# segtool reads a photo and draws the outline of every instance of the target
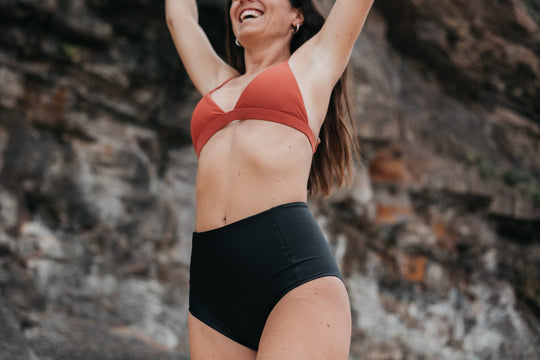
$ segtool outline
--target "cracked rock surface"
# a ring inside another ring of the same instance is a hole
[[[533,0],[494,1],[377,0],[352,55],[353,105],[362,158],[351,188],[339,190],[327,199],[310,198],[310,204],[340,264],[351,299],[353,322],[351,359],[376,360],[539,359],[540,345],[540,4]],[[188,359],[187,315],[190,250],[194,219],[196,157],[190,142],[189,119],[199,97],[181,65],[165,25],[163,3],[149,0],[0,0],[0,360]],[[224,13],[221,0],[199,1],[200,21],[220,53],[224,51]]]

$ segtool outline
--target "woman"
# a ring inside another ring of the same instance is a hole
[[[351,330],[350,307],[345,287],[325,240],[306,205],[308,191],[327,194],[335,182],[342,183],[350,166],[352,137],[344,121],[342,74],[347,65],[353,45],[361,30],[373,0],[336,0],[326,21],[309,0],[228,0],[228,50],[231,58],[229,65],[216,54],[199,25],[195,0],[166,0],[167,23],[180,57],[192,81],[203,97],[195,109],[192,119],[192,137],[199,160],[196,184],[196,221],[191,259],[189,332],[191,359],[348,359]]]

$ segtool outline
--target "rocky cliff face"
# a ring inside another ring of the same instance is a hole
[[[540,2],[533,0],[478,1],[378,0],[350,61],[355,80],[355,111],[363,158],[353,185],[327,199],[311,198],[310,205],[327,235],[344,272],[353,308],[352,359],[540,359],[540,68]],[[186,315],[190,243],[194,220],[194,179],[197,161],[189,140],[189,116],[198,97],[179,62],[164,23],[163,4],[147,0],[116,1],[88,0],[0,0],[0,321],[0,359],[188,359]],[[200,3],[201,22],[217,45],[223,42],[223,12],[220,1],[205,0]]]

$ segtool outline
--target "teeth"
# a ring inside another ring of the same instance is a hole
[[[240,20],[241,22],[248,18],[258,18],[262,15],[261,12],[260,12],[256,10],[252,10],[248,9],[243,11],[240,16]]]

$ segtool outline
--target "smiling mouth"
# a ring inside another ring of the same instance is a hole
[[[241,24],[244,20],[251,19],[255,19],[260,17],[264,14],[261,11],[253,9],[247,9],[242,11],[239,17],[240,22]]]

